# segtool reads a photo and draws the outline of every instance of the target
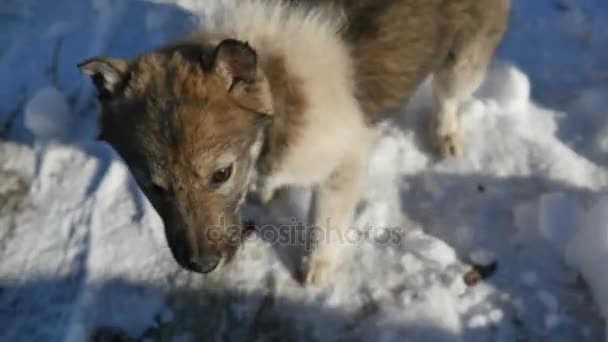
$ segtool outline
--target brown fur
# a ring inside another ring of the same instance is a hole
[[[505,14],[509,7],[509,1],[463,0],[395,0],[357,1],[346,1],[346,7],[348,24],[343,34],[352,47],[356,74],[357,94],[366,114],[371,122],[376,122],[402,107],[404,103],[426,77],[443,64],[452,63],[457,59],[460,49],[470,41],[484,37],[495,47],[506,29],[507,23]],[[488,51],[494,52],[493,46],[488,46]]]
[[[305,111],[306,103],[306,99],[301,88],[299,79],[289,73],[285,66],[284,57],[278,56],[272,56],[263,63],[263,68],[267,75],[273,97],[273,109],[276,114],[271,126],[266,135],[266,139],[263,150],[258,163],[259,172],[263,174],[269,174],[284,157],[284,154],[288,152],[289,142],[298,137],[298,127],[301,127],[304,119],[302,115]]]

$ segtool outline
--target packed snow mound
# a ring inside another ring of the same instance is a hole
[[[104,299],[96,294],[100,283],[116,281],[161,286],[166,273],[154,269],[166,265],[175,266],[164,240],[164,234],[156,216],[141,213],[145,208],[142,203],[131,197],[136,193],[127,170],[106,145],[94,144],[77,148],[52,144],[36,151],[14,144],[3,144],[1,157],[2,173],[9,187],[0,192],[8,201],[17,203],[1,214],[9,229],[2,234],[0,273],[1,277],[0,306],[12,309],[11,318],[3,317],[2,340],[84,340],[81,326],[99,321],[98,317],[123,322],[128,329],[145,329],[153,317],[153,308],[160,310],[161,298],[127,287],[112,292],[112,301],[107,303],[109,311],[97,302]],[[141,273],[130,271],[135,269],[147,270]],[[134,306],[141,308],[132,316]]]
[[[608,258],[608,196],[604,194],[587,194],[585,202],[589,202],[591,206],[587,211],[581,204],[581,194],[568,194],[560,192],[546,194],[541,197],[539,203],[539,227],[541,234],[564,259],[567,264],[579,272],[591,289],[594,298],[604,318],[608,318],[608,276],[605,271]],[[543,300],[548,307],[559,308],[559,301],[553,296],[543,293]],[[527,274],[524,281],[532,286],[537,280],[535,274]]]
[[[67,140],[75,127],[71,110],[64,95],[56,87],[48,87],[41,90],[30,99],[25,106],[24,113],[24,117],[25,127],[34,135],[37,140]]]
[[[591,288],[597,304],[600,308],[605,319],[608,319],[608,272],[606,272],[606,263],[608,260],[608,195],[601,196],[582,220],[578,230],[567,244],[565,257],[568,263],[579,270]],[[605,339],[608,341],[608,334]]]
[[[503,108],[513,111],[524,110],[529,103],[530,95],[530,83],[528,77],[523,72],[513,65],[505,63],[497,63],[494,67],[490,69],[485,82],[482,88],[476,93],[480,98],[494,101]]]

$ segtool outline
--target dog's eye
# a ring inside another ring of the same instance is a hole
[[[213,187],[218,187],[223,184],[231,178],[233,168],[232,164],[227,167],[219,169],[214,172],[212,176],[211,181]]]

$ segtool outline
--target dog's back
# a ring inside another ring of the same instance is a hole
[[[472,41],[481,41],[485,45],[484,49],[494,51],[506,29],[510,4],[509,0],[341,0],[333,1],[313,0],[318,3],[333,3],[342,6],[346,15],[346,25],[342,34],[351,47],[354,67],[356,75],[357,94],[366,115],[372,122],[381,119],[391,112],[402,107],[403,102],[430,73],[457,58],[461,50]]]

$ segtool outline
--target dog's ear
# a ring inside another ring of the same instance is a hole
[[[100,99],[107,99],[116,93],[120,85],[124,83],[126,76],[128,66],[127,62],[122,60],[108,57],[95,57],[78,64],[78,67],[82,73],[90,76],[97,90]]]
[[[213,71],[224,79],[227,85],[227,89],[231,91],[236,87],[255,83],[257,76],[257,55],[254,49],[245,42],[233,39],[225,39],[216,48],[214,54]]]
[[[273,111],[272,100],[269,84],[263,72],[258,66],[257,53],[248,43],[233,39],[226,39],[219,43],[215,49],[213,56],[212,68],[212,72],[220,78],[230,96],[238,102],[242,107],[263,115],[272,115]]]

